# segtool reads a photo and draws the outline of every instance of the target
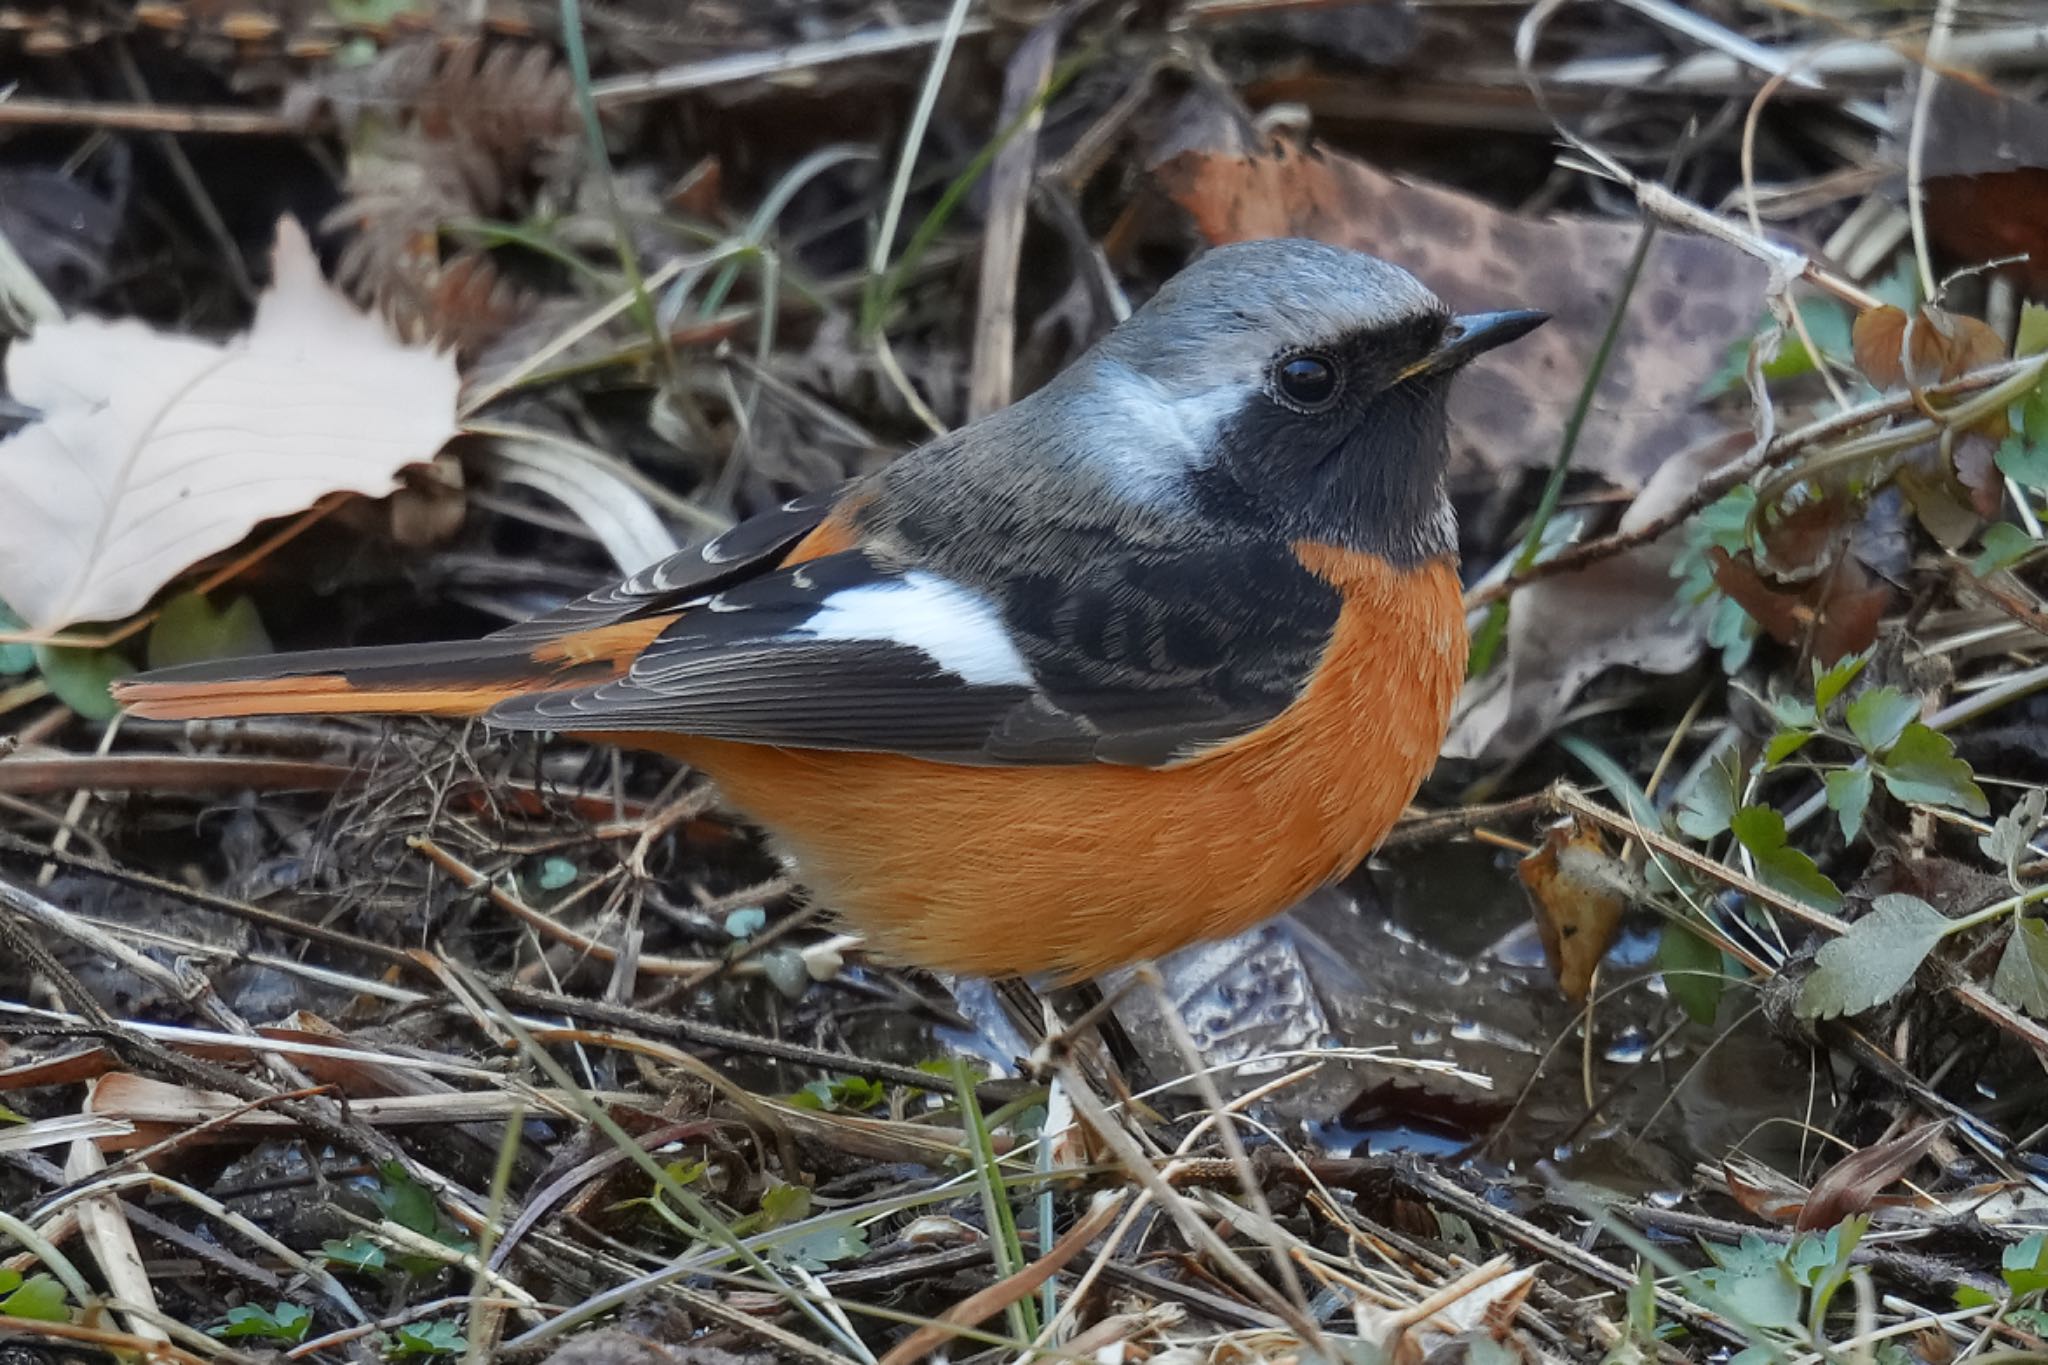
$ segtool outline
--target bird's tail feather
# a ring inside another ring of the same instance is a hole
[[[542,642],[485,640],[327,650],[186,665],[151,672],[113,684],[113,697],[136,716],[155,719],[204,719],[277,714],[407,714],[458,717],[480,716],[502,700],[531,692],[592,685],[620,674],[666,620],[628,622]]]

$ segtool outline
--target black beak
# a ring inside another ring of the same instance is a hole
[[[1520,338],[1549,320],[1549,313],[1523,309],[1456,316],[1450,321],[1435,350],[1400,374],[1403,379],[1455,370],[1479,355]]]

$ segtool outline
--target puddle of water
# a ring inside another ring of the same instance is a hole
[[[1394,855],[1336,892],[1319,893],[1285,919],[1229,946],[1182,953],[1164,964],[1172,994],[1209,1061],[1255,1060],[1293,1049],[1386,1047],[1401,1057],[1449,1063],[1493,1081],[1490,1089],[1370,1062],[1342,1064],[1272,1102],[1272,1110],[1325,1150],[1360,1154],[1407,1151],[1442,1157],[1473,1156],[1513,1169],[1551,1160],[1578,1178],[1643,1197],[1667,1197],[1689,1186],[1694,1162],[1719,1159],[1741,1140],[1764,1159],[1797,1151],[1798,1130],[1783,1118],[1825,1123],[1825,1087],[1812,1091],[1804,1057],[1767,1032],[1750,992],[1729,991],[1718,1031],[1684,1023],[1650,972],[1658,939],[1655,920],[1630,925],[1603,968],[1589,1059],[1577,1008],[1561,998],[1527,926],[1529,910],[1508,854],[1471,844],[1448,844]],[[1182,1072],[1140,1005],[1121,1016],[1157,1075]]]

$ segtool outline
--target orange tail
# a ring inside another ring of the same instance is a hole
[[[612,625],[543,642],[486,640],[330,650],[194,664],[154,671],[113,684],[113,697],[136,716],[153,719],[203,719],[282,714],[402,714],[465,717],[481,715],[501,700],[535,691],[590,686],[621,674],[645,645],[674,619],[670,616]]]

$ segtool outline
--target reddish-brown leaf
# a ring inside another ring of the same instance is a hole
[[[1724,1160],[1722,1164],[1723,1175],[1730,1194],[1739,1205],[1753,1216],[1770,1222],[1789,1223],[1800,1216],[1806,1194],[1803,1189],[1774,1170],[1755,1163]]]
[[[1769,636],[1786,645],[1806,645],[1824,667],[1875,642],[1877,630],[1893,599],[1892,589],[1882,581],[1875,581],[1854,557],[1842,558],[1832,571],[1820,575],[1796,590],[1769,583],[1747,557],[1735,558],[1717,548],[1708,550],[1716,585],[1754,618]]]
[[[1892,305],[1883,305],[1863,311],[1855,320],[1852,329],[1852,350],[1858,367],[1874,386],[1882,390],[1901,386],[1906,382],[1908,368],[1902,355],[1907,319],[1904,311]],[[1915,354],[1912,370],[1915,375],[1931,368],[1934,359],[1928,354]],[[1916,329],[1915,340],[1924,344],[1928,340],[1921,329]]]
[[[2048,290],[2048,168],[2024,166],[1997,173],[1930,178],[1927,183],[1927,221],[1930,233],[1955,259],[1976,262],[2017,256],[2024,258],[2013,267],[2028,291],[2038,297]]]
[[[2004,343],[1983,321],[1927,304],[1911,317],[1892,305],[1881,305],[1859,314],[1852,328],[1852,349],[1859,368],[1880,390],[1901,387],[1922,388],[2004,358]]]
[[[723,219],[722,163],[715,154],[703,157],[669,188],[667,195],[670,206],[684,216],[707,222]]]
[[[1761,532],[1770,565],[1789,572],[1812,569],[1825,561],[1850,529],[1855,509],[1846,491],[1834,490],[1822,497],[1807,501],[1766,522]]]
[[[1865,1211],[1876,1203],[1880,1194],[1922,1158],[1947,1128],[1946,1119],[1924,1124],[1897,1137],[1862,1149],[1834,1165],[1815,1182],[1794,1225],[1800,1231],[1832,1227],[1849,1215]]]
[[[1896,594],[1889,584],[1872,578],[1853,557],[1844,560],[1842,570],[1819,581],[1820,620],[1810,645],[1814,660],[1825,668],[1850,655],[1863,652],[1875,643],[1883,618],[1891,608]]]
[[[1633,881],[1626,867],[1612,855],[1598,829],[1577,819],[1548,829],[1542,846],[1521,860],[1517,871],[1532,901],[1536,926],[1551,969],[1567,999],[1581,1004],[1589,992],[1595,971],[1616,938],[1628,901],[1626,889]]]
[[[1796,644],[1813,619],[1800,594],[1780,590],[1767,583],[1747,556],[1737,559],[1716,546],[1708,551],[1716,585],[1723,593],[1737,602],[1770,635],[1781,643]]]

